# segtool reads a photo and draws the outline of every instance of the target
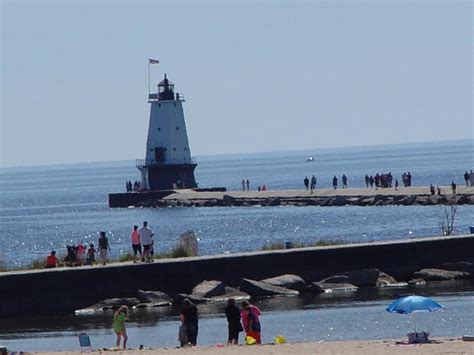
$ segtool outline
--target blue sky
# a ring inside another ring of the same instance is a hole
[[[147,59],[156,57],[161,63],[152,67],[152,81],[157,83],[165,72],[186,99],[185,110],[192,155],[199,155],[290,150],[460,139],[470,139],[474,136],[472,110],[472,6],[471,1],[329,2],[268,1],[252,2],[182,2],[2,1],[2,75],[1,166],[13,166],[143,158],[148,124],[147,81]]]

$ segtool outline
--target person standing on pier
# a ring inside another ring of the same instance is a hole
[[[247,192],[248,191],[250,191],[250,182],[248,178],[246,181]]]
[[[465,186],[468,187],[469,187],[470,174],[466,171],[465,170],[464,178],[465,182]]]
[[[452,193],[455,194],[456,194],[456,187],[457,187],[455,182],[453,180],[451,184],[452,189]]]
[[[242,187],[242,191],[245,191],[246,189],[246,183],[245,179],[242,179],[242,183],[241,181]]]
[[[307,191],[309,188],[309,180],[307,176],[305,176],[304,181],[303,179],[304,185]]]
[[[312,194],[316,187],[317,181],[316,177],[315,176],[314,174],[311,179],[311,184],[310,182],[311,190],[311,194]]]
[[[343,189],[346,188],[347,188],[347,177],[344,173],[342,177]]]
[[[370,180],[369,176],[366,174],[365,177],[365,183],[367,188],[369,188]]]
[[[99,248],[99,252],[104,266],[106,263],[108,259],[108,253],[111,249],[109,245],[108,238],[107,240],[106,234],[103,230],[101,233],[100,231],[100,237],[98,242]]]
[[[147,221],[143,221],[143,227],[139,229],[138,233],[139,233],[141,243],[142,243],[143,247],[143,251],[142,260],[143,260],[147,263],[151,262],[151,256],[152,258],[151,250],[153,242],[153,236],[154,234],[151,229],[148,228]]]
[[[337,180],[338,180],[336,176],[334,176],[333,179],[333,188],[336,189],[337,189]]]
[[[136,225],[135,224],[131,233],[131,238],[133,253],[134,253],[133,258],[133,262],[136,263],[136,257],[138,253],[143,262],[142,251],[142,250],[140,238],[140,235],[138,231],[138,226]]]

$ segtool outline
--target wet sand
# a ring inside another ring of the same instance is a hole
[[[370,341],[342,341],[311,343],[297,343],[277,345],[270,344],[259,346],[229,346],[219,345],[211,347],[179,348],[173,349],[167,348],[148,350],[106,351],[98,350],[92,352],[96,354],[121,354],[128,355],[137,354],[148,355],[167,354],[171,355],[188,354],[210,355],[219,354],[229,355],[280,354],[352,354],[356,355],[379,354],[424,354],[428,355],[441,354],[474,354],[474,342],[462,341],[461,338],[441,338],[433,340],[435,342],[428,344],[406,344],[396,340]],[[40,355],[79,355],[79,351],[73,352],[34,352],[31,354]]]

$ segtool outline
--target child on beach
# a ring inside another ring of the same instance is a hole
[[[89,248],[87,252],[86,261],[86,263],[84,264],[92,266],[95,261],[95,255],[96,251],[94,247],[94,244],[90,243],[92,244],[89,244]]]
[[[128,307],[124,305],[122,305],[116,312],[114,315],[113,324],[113,328],[117,338],[116,343],[116,347],[120,349],[120,345],[121,337],[123,337],[123,349],[126,349],[126,345],[127,343],[128,337],[126,333],[125,321],[128,320]]]
[[[246,336],[254,338],[257,344],[261,344],[261,326],[260,322],[259,317],[261,313],[258,307],[252,305],[247,301],[243,301],[242,304],[242,314],[241,312],[243,327],[246,333]]]

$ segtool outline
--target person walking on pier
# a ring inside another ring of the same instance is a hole
[[[365,177],[365,183],[367,188],[369,188],[370,180],[369,176],[366,174]]]
[[[148,226],[147,221],[143,221],[143,227],[139,229],[140,240],[143,247],[143,249],[142,260],[143,260],[147,263],[151,262],[152,254],[151,255],[151,250],[153,243],[153,237],[154,233],[152,231]]]
[[[307,176],[305,176],[304,181],[303,179],[304,185],[307,191],[309,188],[309,180]]]
[[[248,178],[246,181],[247,192],[248,191],[250,191],[250,182]]]
[[[452,193],[455,194],[456,194],[456,187],[457,187],[455,182],[453,180],[451,184],[452,189]]]
[[[333,179],[333,188],[336,189],[337,189],[337,182],[338,180],[336,176],[334,176]]]
[[[314,174],[311,179],[310,188],[311,186],[311,194],[312,194],[316,187],[317,181],[316,177],[315,176]]]
[[[99,252],[104,266],[106,264],[108,260],[108,253],[111,249],[109,245],[108,238],[107,240],[106,234],[103,230],[101,233],[100,231],[100,237],[98,242],[99,248]]]
[[[343,189],[347,188],[347,177],[344,173],[342,176]]]
[[[138,231],[138,226],[136,225],[135,224],[131,233],[131,239],[133,254],[134,252],[133,258],[133,262],[136,263],[136,259],[138,253],[143,262],[142,251],[142,250],[140,238],[140,235]]]
[[[370,187],[373,188],[373,187],[375,180],[373,176],[371,175],[369,178]]]
[[[470,178],[470,174],[466,171],[465,170],[464,178],[465,182],[465,186],[468,187],[469,187]]]
[[[245,179],[242,179],[242,183],[241,181],[242,187],[242,191],[246,191],[246,183]]]

